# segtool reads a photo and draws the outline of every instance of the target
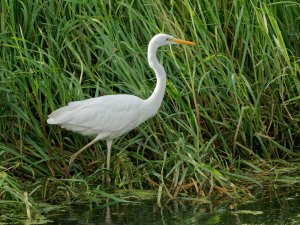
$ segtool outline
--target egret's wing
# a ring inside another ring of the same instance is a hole
[[[105,132],[108,135],[122,134],[136,127],[139,123],[139,117],[143,100],[135,96],[129,95],[109,95],[105,96],[81,101],[72,102],[67,106],[59,109],[50,114],[47,122],[50,124],[58,124],[67,129],[86,135],[97,135]]]

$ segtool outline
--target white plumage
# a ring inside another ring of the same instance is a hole
[[[158,34],[153,37],[150,42],[148,48],[148,60],[150,67],[154,70],[157,79],[157,83],[154,91],[148,99],[144,100],[136,96],[123,94],[103,96],[80,101],[71,102],[66,106],[59,109],[51,113],[47,121],[48,124],[55,124],[59,125],[63,128],[88,136],[95,136],[95,139],[71,156],[69,163],[69,169],[77,156],[77,155],[94,143],[99,140],[106,140],[108,149],[107,156],[107,169],[110,170],[110,159],[112,140],[130,131],[149,118],[155,115],[161,104],[164,95],[166,84],[166,74],[164,69],[157,59],[156,54],[158,47],[170,44],[180,44],[195,45],[195,43],[173,38],[175,37],[165,34]],[[108,182],[110,182],[110,178],[108,176]]]
[[[144,104],[143,100],[135,96],[129,95],[119,95],[110,95],[79,101],[69,103],[68,106],[63,107],[55,111],[49,115],[49,119],[46,121],[50,124],[60,124],[61,127],[81,134],[87,136],[96,136],[101,135],[101,140],[112,139],[118,137],[136,127],[146,119],[140,113]]]

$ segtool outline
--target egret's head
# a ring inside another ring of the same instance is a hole
[[[164,34],[156,34],[150,41],[148,46],[148,50],[147,57],[148,55],[148,60],[150,67],[154,69],[158,74],[159,72],[158,70],[160,69],[160,73],[165,73],[163,68],[158,62],[156,57],[156,53],[157,49],[161,46],[172,44],[180,44],[191,45],[195,45],[196,43],[179,39],[176,38],[170,35]]]
[[[191,45],[195,45],[195,43],[193,42],[183,40],[179,39],[176,38],[172,36],[167,34],[161,34],[163,33],[155,35],[152,39],[151,38],[150,44],[152,44],[158,47],[171,44],[180,44]]]

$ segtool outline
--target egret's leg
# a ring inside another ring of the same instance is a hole
[[[110,163],[111,153],[112,141],[113,140],[109,139],[107,141],[106,139],[107,147],[107,168],[108,172],[107,181],[109,183],[111,182],[110,173],[109,175],[110,167]]]
[[[99,139],[97,136],[96,138],[86,145],[71,156],[69,162],[69,166],[68,170],[69,172],[71,168],[73,164],[73,163],[77,156],[93,144],[99,140]]]
[[[112,224],[112,220],[111,215],[110,206],[109,202],[110,204],[110,200],[108,197],[106,200],[106,206],[107,204],[106,209],[105,220],[105,224]]]

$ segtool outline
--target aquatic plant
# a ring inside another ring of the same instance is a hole
[[[96,197],[109,195],[103,190],[104,158],[105,145],[97,143],[87,151],[75,162],[72,177],[67,179],[67,166],[70,155],[90,141],[89,138],[46,124],[47,114],[71,101],[115,93],[135,94],[144,98],[149,96],[155,84],[154,75],[146,62],[146,48],[149,40],[156,33],[163,32],[197,42],[195,49],[188,48],[164,49],[168,57],[162,58],[167,71],[173,71],[168,77],[166,95],[158,115],[130,133],[115,141],[112,159],[112,181],[114,186],[120,189],[156,189],[159,200],[163,193],[171,197],[189,195],[198,196],[225,195],[236,197],[247,195],[251,187],[265,185],[299,185],[299,177],[295,176],[299,170],[300,130],[299,126],[300,110],[299,52],[300,46],[300,4],[295,1],[282,1],[278,2],[253,0],[249,1],[171,1],[45,1],[41,0],[25,1],[3,0],[1,4],[0,67],[0,147],[1,174],[4,170],[16,183],[17,193],[24,193],[23,180],[44,184],[37,196],[44,192],[44,201],[51,199],[46,193],[52,193],[50,186],[43,186],[50,178],[54,187],[66,187],[58,191],[71,201],[82,199],[92,202],[96,201]],[[83,183],[85,191],[80,194],[75,190],[80,190]],[[0,192],[7,191],[7,186],[1,185]],[[6,199],[13,197],[6,194],[0,197]],[[91,195],[94,191],[99,194]]]

